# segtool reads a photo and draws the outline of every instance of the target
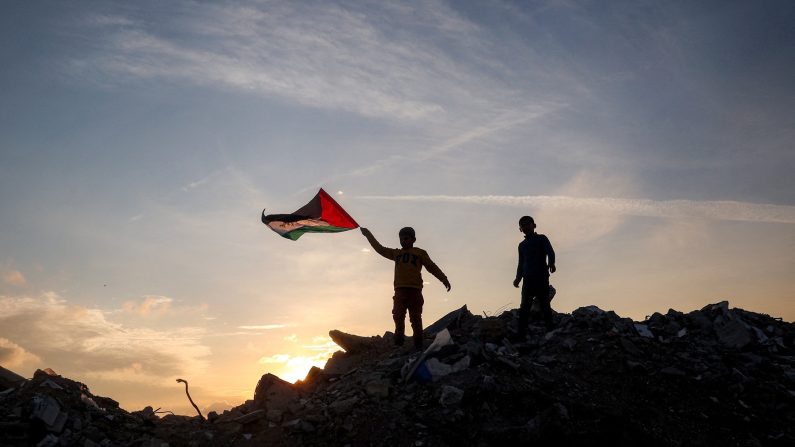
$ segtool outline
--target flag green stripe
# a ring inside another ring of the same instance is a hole
[[[282,234],[283,237],[290,239],[294,241],[298,239],[302,235],[305,233],[333,233],[347,231],[351,229],[349,228],[340,227],[334,226],[307,226],[305,227],[299,228]]]

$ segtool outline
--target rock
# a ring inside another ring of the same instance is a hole
[[[473,315],[468,311],[466,304],[460,308],[449,313],[441,318],[431,325],[425,328],[423,332],[428,336],[434,336],[440,331],[449,327],[454,328],[458,326],[463,318],[471,317]]]
[[[452,366],[442,362],[436,358],[432,358],[427,360],[424,364],[427,370],[431,377],[431,380],[435,381],[444,376],[450,374],[453,370]]]
[[[23,377],[7,369],[0,366],[0,390],[14,388],[28,381]]]
[[[356,396],[348,398],[335,401],[329,405],[329,409],[335,413],[339,415],[343,415],[348,414],[359,401],[359,400]]]
[[[479,336],[483,341],[490,342],[499,342],[507,336],[508,332],[505,323],[494,317],[490,317],[482,320],[480,324]]]
[[[728,319],[721,319],[713,326],[720,342],[726,347],[734,349],[742,349],[752,341],[750,332],[744,323],[738,318],[732,318]]]
[[[287,408],[291,402],[298,398],[298,394],[291,384],[272,374],[269,373],[262,376],[257,385],[255,390],[254,403],[257,408],[267,410],[272,409],[283,410]]]
[[[687,375],[683,371],[675,367],[669,367],[671,366],[661,369],[660,372],[662,374],[671,377],[684,377]]]
[[[461,402],[464,396],[464,391],[460,389],[453,386],[444,385],[441,389],[441,396],[438,402],[444,407],[449,407],[457,405]]]
[[[366,337],[345,333],[338,330],[331,330],[329,333],[330,338],[347,353],[352,354],[360,353],[370,350],[382,349],[388,347],[382,337],[374,336],[370,337]]]
[[[594,305],[589,306],[581,307],[577,309],[572,312],[572,316],[578,319],[586,319],[595,316],[605,315],[605,311]]]
[[[389,397],[390,389],[390,381],[386,379],[377,379],[366,382],[365,389],[366,393],[370,396],[381,398],[385,398]]]
[[[623,349],[628,353],[634,356],[641,356],[642,352],[637,346],[628,339],[622,337],[619,341]]]
[[[634,324],[634,327],[638,334],[643,337],[648,338],[654,338],[654,334],[650,331],[647,325],[641,324]]]
[[[268,411],[267,409],[266,417],[268,421],[275,422],[280,422],[282,419],[284,411],[280,410],[274,409],[269,409]]]
[[[236,422],[243,425],[262,419],[266,417],[266,410],[260,409],[244,415],[233,420]]]
[[[60,406],[56,400],[46,395],[35,395],[31,403],[32,408],[31,411],[31,417],[42,421],[46,426],[53,426],[59,418],[61,411]]]
[[[323,370],[324,375],[331,377],[339,376],[347,374],[356,369],[361,362],[363,358],[362,356],[354,355],[341,351],[336,351],[327,362]]]
[[[53,435],[53,434],[49,434],[46,436],[40,441],[36,444],[36,447],[54,447],[58,445],[59,445],[59,438]]]

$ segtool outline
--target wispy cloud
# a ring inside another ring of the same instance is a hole
[[[36,355],[28,351],[21,346],[5,338],[0,337],[0,365],[1,365],[11,368],[27,364],[36,364],[42,360]]]
[[[354,176],[364,176],[371,175],[380,170],[400,162],[421,162],[435,158],[457,149],[463,148],[469,143],[487,138],[492,135],[535,120],[561,109],[565,105],[556,103],[546,103],[520,109],[505,112],[496,117],[489,120],[484,124],[477,125],[454,135],[428,147],[417,147],[415,151],[399,155],[393,155],[373,162],[366,166],[355,169],[350,173]]]
[[[263,325],[248,325],[238,326],[238,328],[246,330],[266,330],[279,329],[283,328],[288,327],[288,325],[280,324],[265,324]]]
[[[140,327],[131,328],[108,320],[105,313],[100,310],[72,304],[55,293],[47,293],[38,297],[20,297],[0,296],[0,336],[7,340],[6,346],[17,346],[41,359],[41,367],[50,366],[64,369],[70,374],[85,375],[92,373],[119,380],[131,380],[144,381],[177,375],[189,371],[194,374],[205,370],[210,350],[200,342],[205,332],[202,328],[185,327],[163,330]]]
[[[397,195],[395,196],[359,196],[358,199],[424,202],[443,202],[488,205],[495,205],[526,208],[531,207],[559,210],[575,210],[596,213],[666,218],[704,218],[721,220],[777,223],[795,223],[795,206],[728,201],[662,200],[610,198],[590,198],[559,196],[528,196],[482,195],[459,196],[441,195]]]
[[[261,364],[273,364],[273,363],[277,364],[286,363],[292,356],[285,354],[276,354],[274,355],[265,357],[261,357],[258,362]]]
[[[481,62],[480,66],[493,68],[497,63],[475,37],[482,30],[442,3],[424,2],[407,7],[372,4],[365,8],[354,8],[335,4],[269,3],[253,3],[234,6],[190,3],[191,15],[165,23],[139,23],[121,16],[90,16],[85,22],[106,31],[108,47],[94,56],[74,61],[74,67],[83,70],[98,70],[138,78],[167,78],[185,80],[200,85],[212,85],[274,97],[286,98],[313,107],[340,109],[364,115],[413,120],[445,112],[447,103],[439,98],[479,98],[483,103],[500,90],[491,83],[484,82],[444,49],[448,45],[456,45],[470,62]],[[435,39],[423,37],[424,31],[435,31]],[[182,33],[162,33],[162,29],[179,29]]]
[[[154,295],[147,295],[137,299],[132,299],[124,301],[119,309],[105,311],[105,314],[109,316],[113,315],[122,318],[139,318],[143,319],[139,323],[147,319],[151,320],[158,319],[162,317],[199,317],[205,321],[214,319],[214,317],[206,315],[208,310],[208,305],[205,303],[200,303],[188,305],[177,303],[173,298],[164,296]]]
[[[19,287],[27,285],[27,281],[24,275],[20,271],[16,270],[11,270],[3,273],[3,282],[8,285]]]
[[[141,316],[160,315],[166,313],[171,310],[171,306],[173,299],[161,296],[148,296],[143,298],[140,302],[136,301],[127,301],[122,305],[122,309],[126,312],[130,312]]]

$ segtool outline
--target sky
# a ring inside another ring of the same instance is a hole
[[[294,382],[337,349],[327,334],[332,328],[369,337],[391,330],[392,265],[374,252],[358,230],[335,234],[308,234],[294,242],[280,237],[260,223],[260,212],[290,213],[305,205],[322,186],[385,246],[396,247],[401,226],[415,227],[418,243],[451,279],[451,293],[425,272],[425,325],[464,305],[476,314],[494,315],[519,306],[519,291],[514,288],[520,216],[531,215],[557,251],[554,310],[565,313],[590,304],[638,320],[672,308],[686,313],[726,299],[733,306],[795,321],[795,26],[795,4],[788,1],[421,1],[417,2],[247,1],[11,1],[0,8],[0,365],[25,376],[47,366],[134,411],[147,406],[193,415],[178,378],[189,381],[192,397],[203,410],[229,408],[251,398],[258,378],[269,371]]]

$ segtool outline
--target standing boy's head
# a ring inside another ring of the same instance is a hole
[[[521,232],[527,235],[533,233],[536,227],[536,225],[533,218],[529,216],[524,216],[519,219],[519,228]]]
[[[416,240],[415,234],[415,230],[411,227],[403,227],[399,232],[399,238],[401,247],[405,249],[412,248],[414,243]]]

